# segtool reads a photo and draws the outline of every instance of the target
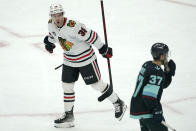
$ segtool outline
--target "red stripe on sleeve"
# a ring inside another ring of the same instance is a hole
[[[93,32],[93,36],[89,43],[89,44],[94,40],[95,36],[95,32]]]

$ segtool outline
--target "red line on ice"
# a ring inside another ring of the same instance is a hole
[[[164,1],[172,3],[186,6],[191,7],[192,7],[196,8],[196,5],[188,3],[178,1],[174,0],[162,0]]]
[[[38,49],[43,51],[48,52],[44,49],[44,44],[42,43],[32,43],[33,46]],[[41,46],[42,44],[43,46]]]
[[[1,48],[5,47],[9,45],[8,43],[4,41],[0,41],[0,48]]]
[[[44,43],[40,43],[42,42],[38,43],[32,43],[32,47],[33,46],[38,49],[44,52],[48,53],[53,56],[55,56],[55,53],[50,54],[45,48],[44,50]]]
[[[7,32],[12,35],[19,38],[27,38],[38,37],[42,37],[45,35],[22,35],[18,33],[12,31],[8,28],[3,26],[0,26],[0,29]]]

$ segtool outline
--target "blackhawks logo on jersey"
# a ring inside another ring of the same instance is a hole
[[[67,26],[72,27],[74,27],[76,23],[75,21],[71,20],[70,19],[67,25]]]
[[[58,37],[59,41],[60,44],[63,49],[67,51],[70,51],[71,47],[72,49],[73,43],[68,41],[67,40],[60,37]]]

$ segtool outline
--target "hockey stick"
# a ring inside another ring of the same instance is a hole
[[[62,66],[64,65],[62,64],[60,65],[54,69],[56,70]]]
[[[176,131],[176,129],[175,129],[169,125],[164,121],[160,122],[165,126],[172,130],[172,131]]]
[[[106,28],[105,18],[104,9],[103,0],[100,0],[101,4],[102,17],[103,23],[104,35],[105,39],[105,43],[108,47],[107,35]],[[107,59],[108,69],[109,73],[110,85],[112,89],[113,87],[112,77],[111,70],[110,60],[108,57]]]

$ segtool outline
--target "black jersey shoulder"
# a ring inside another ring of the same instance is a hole
[[[152,74],[159,75],[163,75],[164,73],[161,67],[155,64],[151,61],[148,61],[144,63],[142,67],[145,68],[147,74]]]

